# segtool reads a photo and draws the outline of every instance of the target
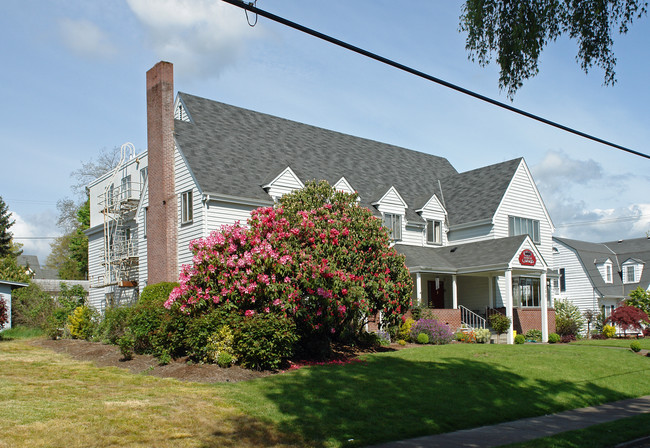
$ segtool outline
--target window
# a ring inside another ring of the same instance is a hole
[[[385,213],[383,223],[385,227],[389,229],[392,239],[395,241],[401,240],[402,232],[402,216],[400,215],[389,213]]]
[[[146,182],[148,175],[148,167],[145,167],[140,170],[140,191],[143,192],[144,190],[144,186]]]
[[[107,194],[106,202],[107,202],[106,206],[111,206],[113,205],[114,185],[115,184],[111,184],[108,189]]]
[[[632,283],[636,282],[635,275],[635,268],[632,264],[632,266],[626,266],[625,268],[625,272],[626,278],[625,283]]]
[[[540,307],[540,280],[537,278],[520,277],[517,283],[513,283],[513,295],[514,299],[513,303],[520,303],[520,306],[525,307]]]
[[[193,218],[193,213],[192,190],[181,193],[181,223],[183,224],[192,222]]]
[[[148,207],[145,207],[143,211],[143,237],[146,238],[147,238],[147,221]]]
[[[427,220],[427,243],[432,244],[442,244],[442,222],[434,220]]]
[[[123,200],[132,198],[131,197],[131,175],[129,175],[121,179],[121,197]]]
[[[560,268],[559,272],[560,270],[559,276],[560,274],[559,280],[560,288],[560,292],[565,292],[566,290],[566,275],[565,268]]]
[[[608,264],[606,266],[605,264],[606,272],[606,283],[612,283],[612,266]]]
[[[615,305],[603,305],[602,307],[602,311],[605,318],[608,318],[611,314],[614,309],[615,309]]]
[[[540,221],[531,219],[511,216],[509,218],[509,236],[526,235],[530,236],[534,243],[539,244],[541,240],[540,239]]]

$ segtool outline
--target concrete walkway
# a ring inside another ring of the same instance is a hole
[[[375,448],[425,448],[448,447],[466,447],[481,448],[494,447],[511,443],[518,443],[553,435],[563,432],[581,429],[591,426],[645,413],[650,413],[650,395],[639,398],[623,400],[602,405],[572,410],[544,416],[523,419],[491,426],[487,426],[466,430],[393,442],[375,446]]]

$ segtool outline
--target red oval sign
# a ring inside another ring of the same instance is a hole
[[[532,266],[536,265],[536,259],[533,252],[528,249],[524,249],[521,253],[519,257],[519,261],[521,265]]]

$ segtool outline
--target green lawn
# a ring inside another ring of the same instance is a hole
[[[117,445],[140,446],[329,446],[364,445],[496,423],[650,394],[650,359],[624,350],[613,350],[581,345],[466,345],[428,346],[366,356],[364,363],[305,368],[244,383],[204,385],[128,374],[120,369],[95,367],[28,345],[23,341],[2,341],[0,348],[0,446],[64,446],[68,447]]]
[[[571,343],[571,344],[582,345],[600,346],[619,347],[629,348],[632,341],[638,341],[642,349],[650,350],[650,338],[630,339],[615,338],[611,339],[599,340],[586,339],[582,339]]]

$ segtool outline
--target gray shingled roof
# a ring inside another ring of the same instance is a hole
[[[519,163],[519,159],[459,174],[447,159],[375,141],[352,136],[213,101],[184,93],[178,93],[194,122],[175,121],[175,133],[176,143],[186,158],[203,192],[242,197],[260,201],[269,201],[269,197],[261,187],[289,166],[303,182],[323,179],[334,185],[343,175],[360,194],[361,204],[375,211],[370,205],[394,186],[409,206],[406,217],[409,223],[424,222],[416,212],[435,192],[441,200],[438,179],[442,182],[446,207],[452,225],[492,217]]]
[[[650,260],[650,238],[641,238],[603,243],[594,243],[558,237],[554,237],[554,239],[574,249],[594,287],[603,297],[627,297],[631,291],[641,286],[645,289],[650,283],[650,271],[648,264]],[[631,258],[638,259],[646,264],[639,282],[623,284],[620,272],[621,264]],[[595,263],[603,263],[608,258],[613,262],[613,280],[612,284],[606,284]]]
[[[527,235],[520,235],[511,237],[440,247],[426,247],[412,246],[399,244],[395,246],[398,252],[405,255],[407,267],[440,272],[450,272],[479,270],[483,267],[505,267],[513,258],[525,240]]]

